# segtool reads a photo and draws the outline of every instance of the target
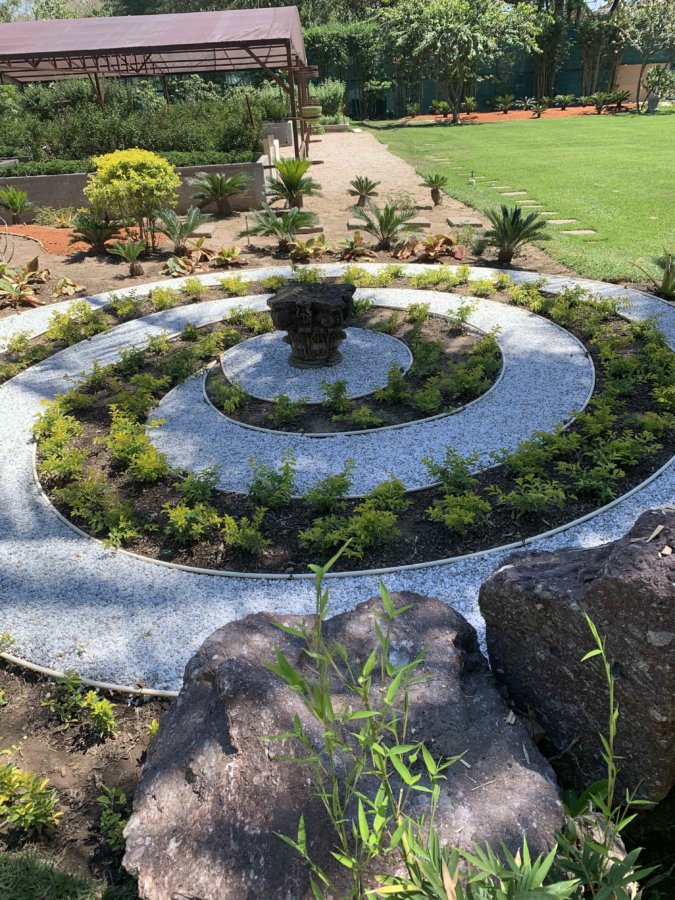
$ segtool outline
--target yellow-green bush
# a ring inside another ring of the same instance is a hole
[[[93,158],[97,173],[89,176],[84,192],[94,208],[114,219],[137,224],[142,237],[154,212],[160,209],[174,206],[177,200],[177,190],[180,184],[180,179],[174,167],[165,159],[150,151],[134,148],[115,152]]]

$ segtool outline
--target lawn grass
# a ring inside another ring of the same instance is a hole
[[[47,856],[30,849],[19,852],[0,852],[0,897],[4,900],[133,900],[138,897],[134,882],[130,878],[121,887],[113,887],[99,880],[87,879],[66,872]]]
[[[421,171],[441,172],[449,177],[446,193],[482,211],[516,199],[503,197],[480,179],[474,187],[468,184],[468,172],[527,193],[527,198],[542,204],[542,210],[558,212],[560,218],[577,219],[573,225],[548,226],[552,239],[540,245],[553,257],[583,276],[612,280],[645,281],[645,277],[630,264],[636,261],[656,275],[664,246],[675,251],[675,108],[652,116],[623,115],[579,116],[560,119],[523,120],[494,124],[455,126],[423,125],[410,127],[397,123],[369,123],[365,125],[392,151]],[[559,233],[564,229],[595,229],[596,235],[574,236]]]

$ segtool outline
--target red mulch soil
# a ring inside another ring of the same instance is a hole
[[[501,123],[534,118],[531,110],[512,110],[505,114],[500,112],[489,112],[466,114],[462,114],[461,119],[462,124],[476,124]],[[553,108],[547,110],[542,114],[542,118],[562,118],[571,116],[590,115],[598,115],[593,107],[572,107],[564,110]],[[415,117],[411,122],[431,121],[440,122],[444,121],[442,116],[429,114]],[[634,104],[625,104],[622,111],[629,112],[634,108]],[[602,115],[614,114],[614,109],[605,109]],[[449,115],[445,120],[451,124],[452,119]]]
[[[8,230],[9,234],[37,239],[47,252],[57,255],[68,256],[78,252],[86,252],[90,249],[87,244],[80,242],[70,244],[71,234],[70,229],[30,224],[12,224]],[[157,243],[167,240],[161,235],[157,235]],[[129,229],[132,234],[134,234],[134,229]]]

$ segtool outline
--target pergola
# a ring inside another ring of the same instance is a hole
[[[162,77],[203,72],[263,70],[289,95],[296,156],[306,154],[309,141],[309,128],[297,110],[308,102],[308,81],[318,73],[315,68],[307,66],[302,30],[297,7],[286,7],[160,15],[29,21],[0,25],[0,82],[19,85],[68,78],[89,78],[94,85],[99,103],[103,104],[103,79],[107,77]]]

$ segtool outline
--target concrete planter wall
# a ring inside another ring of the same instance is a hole
[[[191,199],[193,189],[186,180],[200,172],[221,172],[229,176],[241,172],[247,174],[251,180],[250,188],[244,193],[230,197],[233,210],[247,210],[259,208],[265,199],[265,186],[267,178],[265,167],[268,163],[267,156],[261,156],[256,162],[184,167],[177,168],[182,180],[178,193],[177,213],[184,213],[194,203]],[[64,207],[81,207],[87,205],[83,190],[87,182],[87,174],[76,174],[28,176],[3,178],[0,174],[0,187],[11,186],[27,192],[30,200],[35,206]],[[33,222],[33,211],[29,210],[21,216],[22,222]],[[216,212],[209,207],[206,212]]]
[[[293,142],[293,135],[292,120],[278,122],[268,121],[263,122],[263,128],[262,132],[264,136],[270,135],[275,139],[279,141],[279,146],[292,146]]]

